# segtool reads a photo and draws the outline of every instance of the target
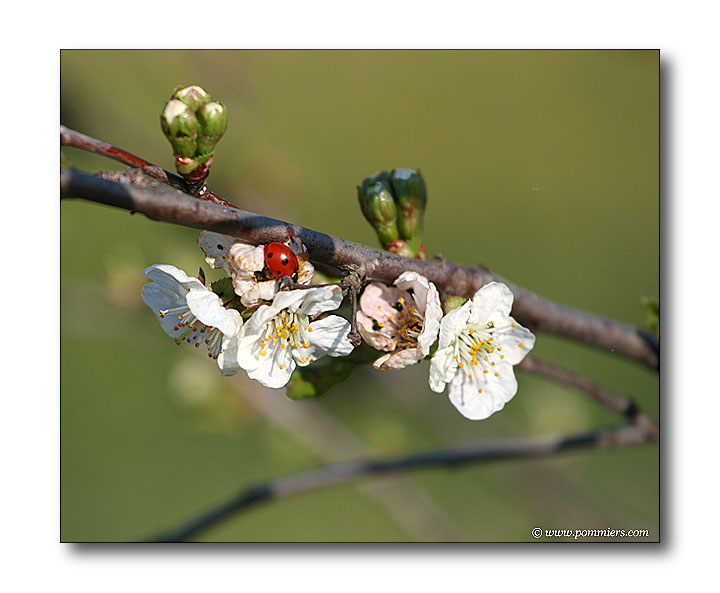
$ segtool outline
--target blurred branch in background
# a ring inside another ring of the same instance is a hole
[[[410,270],[420,273],[436,284],[443,294],[470,297],[482,286],[493,281],[505,283],[515,295],[513,312],[516,318],[536,332],[545,332],[573,339],[638,360],[654,369],[659,367],[659,347],[657,339],[653,334],[620,322],[568,307],[545,299],[491,272],[488,268],[460,266],[440,257],[425,261],[404,257],[233,207],[204,201],[163,188],[142,188],[102,179],[64,168],[61,172],[61,196],[86,199],[142,213],[150,218],[231,235],[257,244],[285,240],[291,234],[300,237],[316,261],[340,269],[354,269],[369,279],[392,283],[402,272]],[[113,158],[114,151],[108,152],[104,143],[99,143],[97,152]],[[63,128],[60,139],[73,137],[73,131]],[[95,152],[92,142],[85,141],[81,147]]]
[[[551,436],[506,440],[469,447],[423,452],[386,460],[358,460],[337,463],[313,470],[284,477],[245,489],[232,499],[201,515],[178,529],[151,539],[157,542],[176,542],[188,540],[237,512],[248,509],[260,503],[273,501],[297,494],[370,476],[436,467],[455,467],[465,464],[474,464],[505,459],[533,458],[544,457],[567,451],[589,447],[598,448],[628,446],[648,442],[650,438],[646,430],[638,424],[611,429],[606,429],[568,436]]]

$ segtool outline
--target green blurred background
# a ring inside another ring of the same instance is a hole
[[[209,187],[243,208],[375,246],[374,234],[359,214],[355,185],[381,168],[420,167],[430,191],[425,243],[428,250],[464,264],[482,264],[548,298],[638,325],[646,323],[640,297],[659,295],[658,51],[85,51],[61,52],[61,123],[124,148],[170,170],[173,166],[171,151],[159,128],[159,112],[175,85],[198,83],[229,107],[230,128],[217,150]],[[243,377],[222,378],[203,354],[174,345],[141,300],[142,269],[153,263],[171,263],[192,273],[204,262],[193,230],[157,222],[89,202],[65,201],[61,207],[61,534],[63,541],[124,541],[141,539],[175,526],[248,485],[338,459],[469,444],[499,437],[575,432],[622,423],[620,419],[578,392],[519,372],[519,392],[503,411],[480,423],[467,420],[442,396],[428,390],[426,363],[390,375],[359,368],[348,382],[316,401],[294,402]],[[507,461],[485,466],[432,470],[321,490],[255,508],[205,533],[203,541],[533,541],[530,529],[650,529],[650,542],[659,539],[659,447],[646,445],[628,449],[578,452],[543,461]],[[659,376],[639,364],[542,334],[534,352],[633,397],[654,416],[658,414]],[[115,162],[73,149],[63,149],[66,157],[83,170],[121,169]]]

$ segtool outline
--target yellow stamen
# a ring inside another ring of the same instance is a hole
[[[518,345],[519,347],[523,347],[523,343],[519,343]]]
[[[483,391],[480,387],[478,390],[478,393],[482,393]]]
[[[496,371],[494,374],[496,377],[500,374]]]

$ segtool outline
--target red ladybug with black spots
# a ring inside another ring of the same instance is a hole
[[[293,277],[298,270],[298,262],[296,256],[288,246],[282,243],[276,242],[268,243],[264,248],[264,256],[266,265],[276,279],[285,276]]]

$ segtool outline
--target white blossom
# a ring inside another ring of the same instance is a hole
[[[271,388],[280,388],[287,384],[296,366],[306,366],[325,355],[336,356],[346,356],[354,349],[347,337],[350,330],[350,323],[340,316],[332,315],[313,321],[313,317],[323,312],[337,309],[342,301],[342,291],[337,285],[278,292],[271,305],[260,305],[243,327],[239,337],[237,364],[248,372],[248,376]]]
[[[501,409],[517,393],[517,385],[512,366],[518,364],[534,346],[535,336],[528,330],[517,323],[510,315],[513,299],[512,292],[503,284],[494,282],[486,285],[476,292],[473,298],[460,307],[445,315],[440,326],[439,348],[431,360],[429,382],[431,389],[440,394],[448,384],[449,399],[463,415],[474,420],[484,419]]]
[[[147,267],[143,272],[152,281],[144,286],[142,290],[143,299],[156,315],[166,333],[172,337],[177,344],[187,343],[199,348],[203,345],[207,350],[208,356],[216,361],[223,375],[231,375],[238,372],[237,355],[238,336],[243,325],[242,317],[237,310],[224,308],[221,299],[196,278],[189,277],[185,272],[171,265],[160,264]]]

